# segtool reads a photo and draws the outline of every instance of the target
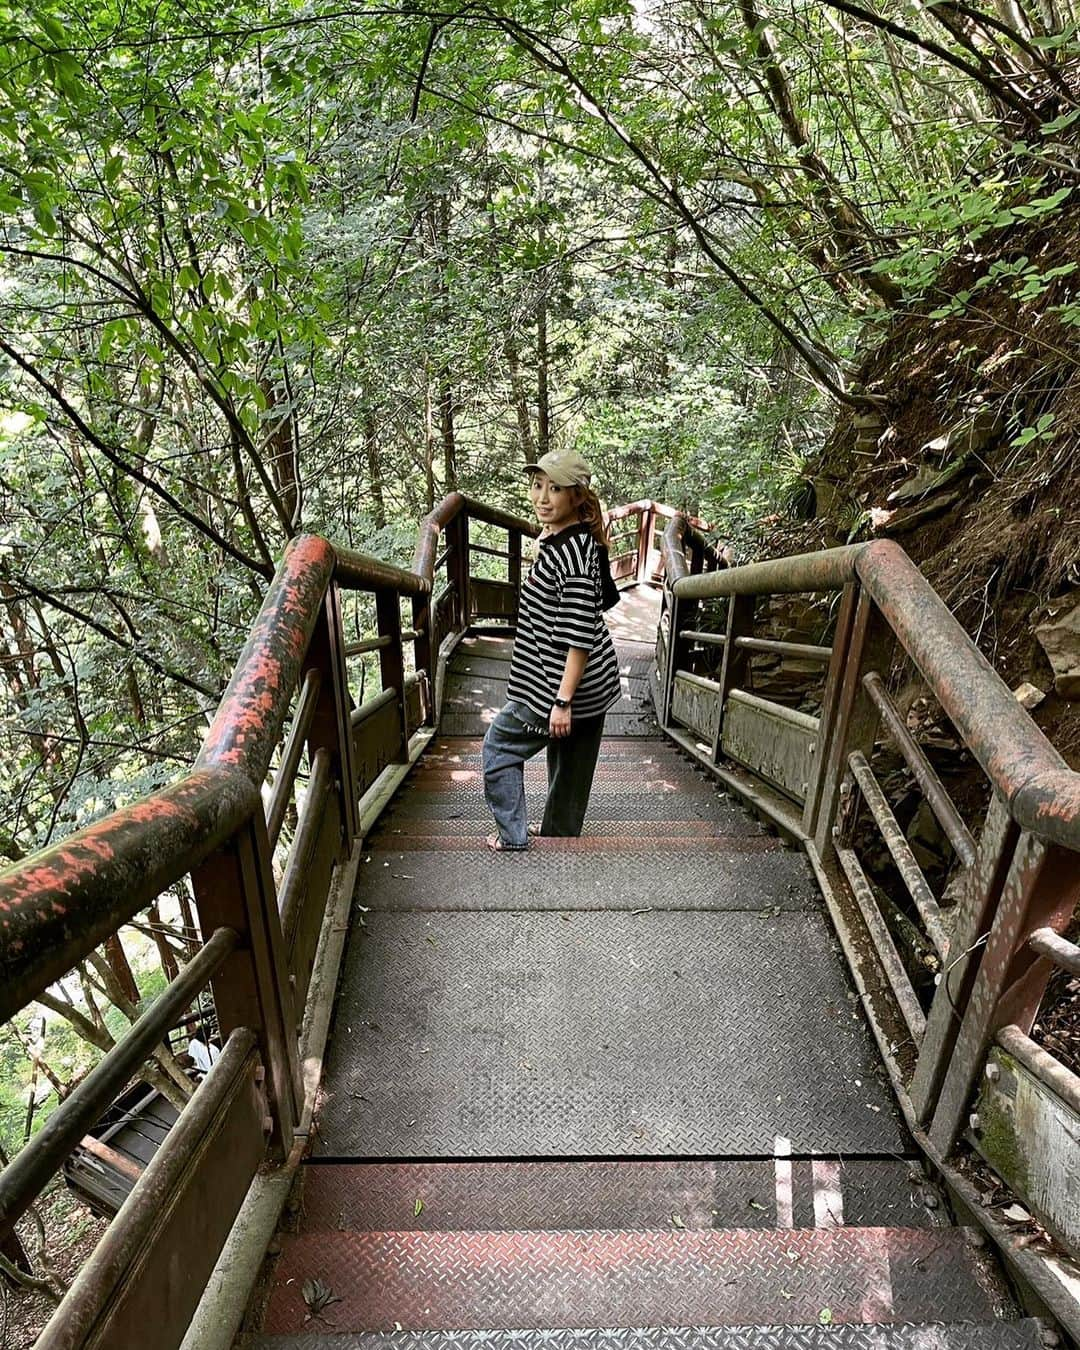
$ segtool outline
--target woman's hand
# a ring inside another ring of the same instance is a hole
[[[572,719],[570,707],[562,708],[552,706],[549,717],[549,731],[552,738],[562,738],[570,735]]]

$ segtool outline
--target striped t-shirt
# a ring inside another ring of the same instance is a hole
[[[601,610],[601,575],[598,548],[588,528],[569,527],[540,541],[538,555],[521,590],[517,631],[508,683],[508,699],[525,705],[546,724],[563,675],[569,646],[590,652],[585,669],[572,701],[573,718],[601,716],[621,696],[617,656]]]

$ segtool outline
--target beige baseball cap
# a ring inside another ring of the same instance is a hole
[[[591,467],[578,452],[571,450],[565,451],[549,451],[535,462],[524,466],[525,473],[542,472],[547,475],[552,482],[560,486],[575,486],[588,487],[592,477]]]

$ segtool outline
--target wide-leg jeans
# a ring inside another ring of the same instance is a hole
[[[604,716],[572,720],[568,737],[552,738],[547,725],[539,723],[534,713],[522,704],[512,701],[503,707],[485,734],[482,757],[486,801],[493,814],[502,846],[507,849],[525,849],[528,839],[523,765],[526,760],[547,749],[548,791],[540,833],[545,836],[578,837],[581,833],[602,738]]]

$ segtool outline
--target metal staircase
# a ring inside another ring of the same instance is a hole
[[[176,783],[0,875],[0,1018],[12,1015],[170,886],[190,886],[205,946],[0,1178],[0,1239],[183,1010],[211,986],[224,1049],[37,1343],[44,1350],[218,1350],[234,1340],[263,1347],[545,1347],[941,1350],[1035,1346],[1080,1333],[1074,1169],[1048,1182],[1051,1148],[1027,1150],[1011,1181],[1058,1243],[1029,1244],[981,1202],[975,1149],[993,1160],[995,1140],[1031,1141],[1016,1121],[1049,1100],[1046,1130],[1070,1128],[1080,1083],[1030,1037],[1051,968],[1080,969],[1080,949],[1064,938],[1080,892],[1080,787],[904,555],[885,543],[726,570],[692,522],[646,501],[616,511],[615,574],[637,584],[617,621],[625,697],[611,715],[585,836],[498,857],[485,851],[478,739],[501,698],[529,524],[454,494],[423,522],[411,570],[305,536],[290,544],[195,766]],[[964,824],[890,699],[887,676],[902,660],[914,664],[990,783],[986,820]],[[935,894],[906,851],[872,761],[879,729],[891,735],[959,859],[948,894]],[[943,975],[930,999],[911,986],[860,854],[864,828],[879,830]],[[771,595],[838,596],[815,643],[762,634],[757,612]],[[754,682],[762,655],[795,659],[822,672],[814,711],[785,708]],[[343,619],[354,594],[372,599],[374,632]],[[245,1315],[267,1242],[272,1259]],[[380,686],[361,701],[359,667]]]

